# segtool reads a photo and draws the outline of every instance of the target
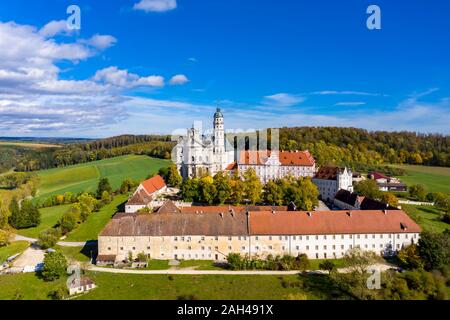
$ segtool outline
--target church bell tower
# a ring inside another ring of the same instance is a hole
[[[220,108],[217,109],[214,115],[214,122],[213,126],[214,130],[214,152],[216,160],[218,166],[217,170],[223,170],[222,166],[225,161],[225,141],[224,124],[224,120],[223,115]]]

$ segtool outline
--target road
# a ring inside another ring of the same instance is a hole
[[[142,270],[122,269],[98,267],[93,265],[90,265],[85,268],[90,271],[104,272],[108,273],[125,274],[157,275],[295,275],[301,272],[297,270],[289,271],[278,271],[256,270],[235,271],[219,270],[203,270],[181,269],[152,270]],[[385,263],[372,265],[369,269],[376,268],[382,272],[395,266]],[[310,270],[306,271],[318,274],[327,274],[327,271],[317,270]],[[340,273],[346,273],[350,271],[345,268],[341,268],[337,270]]]
[[[86,244],[86,242],[69,242],[61,241],[57,243],[58,245],[68,247],[84,247]],[[38,241],[37,239],[26,237],[19,235],[15,235],[15,241],[27,241],[31,243],[34,243]]]

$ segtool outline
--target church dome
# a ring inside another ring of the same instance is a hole
[[[217,118],[223,118],[223,115],[220,108],[217,108],[216,112],[215,112],[214,116],[215,120]]]

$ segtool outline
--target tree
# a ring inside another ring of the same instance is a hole
[[[220,204],[224,204],[225,202],[229,200],[232,194],[232,189],[230,181],[230,177],[225,173],[221,172],[219,172],[213,177],[214,183],[213,181],[216,192],[214,202]]]
[[[80,220],[84,222],[91,213],[92,213],[96,206],[97,200],[93,197],[87,193],[82,193],[78,198],[78,204],[79,202],[81,212],[80,213]]]
[[[68,263],[64,255],[59,251],[51,252],[45,254],[44,261],[44,266],[42,270],[42,276],[45,281],[53,281],[65,275],[66,275],[66,271],[68,266]]]
[[[419,201],[426,201],[427,191],[424,185],[418,184],[417,185],[413,185],[409,187],[409,196]]]
[[[424,263],[421,258],[419,254],[419,249],[417,245],[413,244],[412,244],[402,249],[398,252],[397,257],[400,262],[401,266],[406,269],[421,269],[424,267]]]
[[[281,187],[275,182],[273,181],[268,181],[270,182],[266,183],[263,189],[264,201],[269,204],[274,205],[282,205],[284,201],[283,196],[283,191]]]
[[[112,188],[109,182],[109,179],[105,177],[106,178],[102,178],[99,182],[97,190],[97,198],[100,199],[104,191],[107,191],[110,195],[112,192]]]
[[[121,194],[125,194],[135,189],[139,184],[139,182],[131,179],[125,179],[122,183],[120,188],[120,192]]]
[[[8,218],[10,214],[8,210],[3,204],[0,198],[0,229],[5,228],[8,222]]]
[[[425,265],[424,266],[426,270],[431,270],[440,269],[448,266],[450,262],[450,234],[445,232],[441,233],[434,233],[427,231],[423,231],[419,240],[419,255],[423,260]]]
[[[230,183],[232,191],[231,197],[230,198],[231,202],[237,205],[242,203],[244,198],[245,186],[243,181],[240,177],[237,171],[235,171],[231,179]]]
[[[10,233],[8,231],[0,229],[0,247],[7,246],[10,242]]]
[[[398,207],[399,203],[398,204],[398,199],[394,194],[387,192],[383,192],[380,198],[381,202],[385,203],[393,207]]]
[[[50,228],[50,229],[45,230],[40,233],[38,239],[38,245],[45,249],[51,248],[56,245],[61,235],[59,230],[54,228]]]
[[[173,187],[178,187],[180,186],[182,182],[182,178],[177,169],[176,165],[171,165],[168,170],[167,177],[167,184]]]
[[[296,178],[298,179],[292,178],[287,179],[284,183],[285,203],[294,202],[299,209],[309,211],[313,210],[314,207],[318,205],[318,195],[319,195],[317,187],[312,182],[310,178],[302,177]]]
[[[17,229],[22,225],[22,220],[21,218],[19,205],[17,199],[18,198],[13,198],[10,203],[9,207],[10,215],[8,219],[9,224],[13,227]]]
[[[103,191],[101,198],[101,203],[105,205],[110,203],[111,201],[111,196],[108,192],[108,191],[104,190],[106,191]]]
[[[182,183],[181,188],[181,194],[183,198],[184,201],[190,202],[195,201],[198,199],[199,195],[199,189],[198,191],[199,185],[199,180],[196,178],[192,179],[188,178]]]
[[[336,265],[331,261],[330,260],[326,260],[318,265],[321,270],[328,271],[328,272],[330,275],[332,271],[336,269]]]
[[[262,184],[254,169],[250,168],[245,171],[243,175],[244,187],[244,194],[246,199],[250,201],[250,203],[255,204],[259,201],[260,201],[262,192]]]
[[[79,204],[77,203],[72,206],[66,213],[64,213],[59,222],[59,226],[62,234],[66,234],[75,229],[77,225],[80,218],[81,209],[80,208]]]
[[[199,201],[203,203],[211,204],[215,201],[214,200],[216,194],[216,190],[213,179],[211,176],[206,176],[202,178],[201,178],[199,182]]]
[[[361,181],[355,185],[355,192],[356,192],[361,195],[369,198],[376,199],[380,197],[380,193],[379,188],[376,181],[372,179],[369,179]]]

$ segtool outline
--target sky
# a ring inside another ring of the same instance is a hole
[[[194,121],[203,121],[203,128],[212,127],[212,116],[218,105],[223,109],[226,129],[243,130],[291,126],[338,126],[393,131],[405,130],[426,133],[450,134],[450,1],[322,0],[94,0],[0,1],[0,136],[67,137],[100,138],[123,134],[171,133],[191,126]],[[368,5],[378,5],[381,13],[381,30],[371,30],[366,26]],[[81,23],[79,30],[69,29],[67,8],[74,4],[80,7]]]

